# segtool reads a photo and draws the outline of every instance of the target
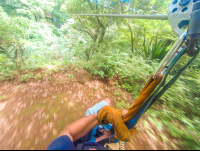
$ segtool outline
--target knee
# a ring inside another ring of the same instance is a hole
[[[111,106],[111,100],[107,98],[103,100],[106,102]]]

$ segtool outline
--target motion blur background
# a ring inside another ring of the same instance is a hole
[[[84,13],[93,14],[167,14],[169,4],[171,0],[54,0],[1,0],[0,3],[0,149],[45,149],[58,135],[67,125],[84,116],[85,111],[90,107],[107,97],[111,99],[113,107],[120,109],[127,109],[135,100],[148,78],[155,70],[177,38],[172,30],[168,21],[141,20],[135,19],[112,18],[79,16],[70,16],[67,14],[80,14]],[[178,80],[156,103],[142,118],[138,124],[138,131],[133,137],[132,141],[126,144],[126,149],[200,149],[200,116],[199,112],[200,106],[200,56],[196,61],[186,70]],[[183,57],[170,74],[172,78],[188,59]]]

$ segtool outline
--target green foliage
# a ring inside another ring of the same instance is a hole
[[[126,83],[125,82],[122,86],[122,88],[127,90],[128,92],[132,92],[133,88],[130,84]]]
[[[9,71],[12,70],[16,69],[16,66],[15,65],[10,58],[6,57],[6,55],[4,54],[0,54],[0,73],[4,73]]]
[[[36,74],[34,78],[37,80],[43,79],[42,78],[41,74]]]
[[[17,17],[13,18],[9,17],[3,10],[1,6],[0,7],[0,21],[1,19],[0,26],[1,30],[0,33],[0,44],[2,43],[7,45],[13,42],[16,42],[20,40],[22,36],[26,35],[25,34],[24,31],[28,28],[29,24],[29,20],[25,18],[21,17]]]
[[[65,35],[58,36],[53,33],[54,27],[53,29],[46,24],[41,24],[39,25],[35,23],[32,23],[30,29],[27,34],[29,35],[30,41],[30,42],[25,44],[24,48],[24,52],[23,59],[24,60],[22,68],[37,68],[44,67],[53,68],[60,65],[70,62],[71,59],[74,54],[73,50],[69,52],[69,49],[65,46],[67,46],[67,39],[63,36]]]
[[[93,94],[91,93],[90,92],[89,97],[93,97]]]
[[[150,44],[146,49],[146,47],[144,48],[145,52],[146,59],[147,58],[149,58],[153,60],[157,59],[162,60],[165,56],[167,53],[168,48],[170,45],[170,43],[167,43],[163,41],[165,40],[160,40],[158,43],[157,38],[151,47]]]
[[[28,18],[32,20],[35,20],[36,16],[39,17],[44,17],[45,11],[52,11],[55,5],[52,1],[46,0],[41,1],[39,0],[33,0],[35,1],[27,0],[6,0],[5,2],[0,5],[3,5],[4,7],[6,12],[10,15],[21,15]]]
[[[127,109],[130,107],[130,104],[125,102],[124,100],[120,101],[117,101],[116,106],[117,109],[122,109],[120,110]]]
[[[66,62],[70,62],[70,60],[73,55],[73,51],[69,52],[67,47],[66,49],[67,40],[63,34],[65,30],[55,28],[54,25],[49,25],[44,20],[39,23],[35,23],[35,17],[38,19],[44,18],[45,11],[53,11],[55,5],[56,11],[54,12],[59,11],[64,1],[57,0],[49,2],[49,0],[43,1],[33,0],[35,1],[25,0],[8,0],[10,1],[5,0],[0,3],[0,29],[1,27],[0,36],[0,55],[4,55],[9,61],[3,66],[0,66],[5,70],[6,64],[13,63],[12,67],[7,68],[2,74],[8,74],[5,76],[9,76],[10,72],[16,69],[27,69],[36,70],[42,67],[46,67],[50,65],[54,65],[55,66],[65,64]],[[56,6],[54,2],[57,2]]]
[[[20,82],[27,82],[28,79],[30,79],[34,78],[34,74],[32,73],[27,73],[29,74],[22,75],[20,79]]]
[[[54,34],[59,37],[63,34],[59,31],[60,30],[55,27],[53,30],[53,34]]]
[[[84,66],[86,69],[95,75],[98,75],[103,78],[111,78],[116,74],[117,74],[123,78],[123,79],[129,77],[134,76],[135,79],[138,79],[142,77],[144,79],[154,70],[157,63],[153,62],[151,64],[147,64],[143,58],[139,56],[135,56],[132,58],[130,58],[128,53],[124,53],[116,50],[114,51],[107,51],[109,52],[95,54],[92,59],[87,62]]]
[[[86,69],[87,69],[95,75],[99,75],[102,79],[103,78],[105,77],[110,78],[114,76],[114,74],[116,74],[118,67],[117,68],[118,62],[113,58],[116,56],[108,55],[110,56],[95,55],[93,59],[89,61],[87,65],[86,64]]]
[[[199,122],[199,113],[200,105],[199,101],[200,99],[198,95],[196,94],[200,93],[196,91],[200,89],[200,84],[199,82],[200,80],[194,79],[190,77],[185,77],[181,76],[183,77],[174,84],[162,97],[162,101],[159,101],[157,104],[162,105],[162,109],[158,110],[155,106],[150,111],[146,112],[155,119],[155,117],[159,119],[160,120],[153,120],[152,124],[153,123],[156,125],[161,125],[161,127],[167,127],[167,130],[171,136],[177,139],[179,144],[175,144],[181,146],[182,148],[193,149],[200,149],[199,141],[198,138],[200,137],[199,132],[200,130],[198,126]]]
[[[47,77],[46,80],[50,81],[53,80],[49,77]]]
[[[66,74],[66,75],[70,82],[71,81],[74,79],[74,75],[72,74]]]
[[[9,80],[13,78],[14,74],[14,72],[13,72],[16,68],[16,64],[12,61],[13,60],[5,56],[7,55],[4,54],[0,54],[0,81],[8,78]]]
[[[61,80],[60,79],[56,79],[56,84],[59,85],[61,84]]]
[[[115,96],[119,96],[120,94],[117,90],[114,94]]]
[[[9,96],[3,95],[1,96],[0,97],[0,102],[2,102]]]

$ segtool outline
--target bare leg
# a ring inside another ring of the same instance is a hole
[[[111,100],[107,98],[103,100],[106,102],[111,106]]]

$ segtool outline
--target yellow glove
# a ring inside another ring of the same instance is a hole
[[[122,119],[122,111],[115,109],[109,106],[104,106],[98,113],[98,122],[103,125],[105,125],[109,124],[109,123],[113,125],[115,134],[115,138],[120,141],[124,141],[126,142],[130,141],[132,135],[136,132],[136,128],[129,130],[125,124]]]

